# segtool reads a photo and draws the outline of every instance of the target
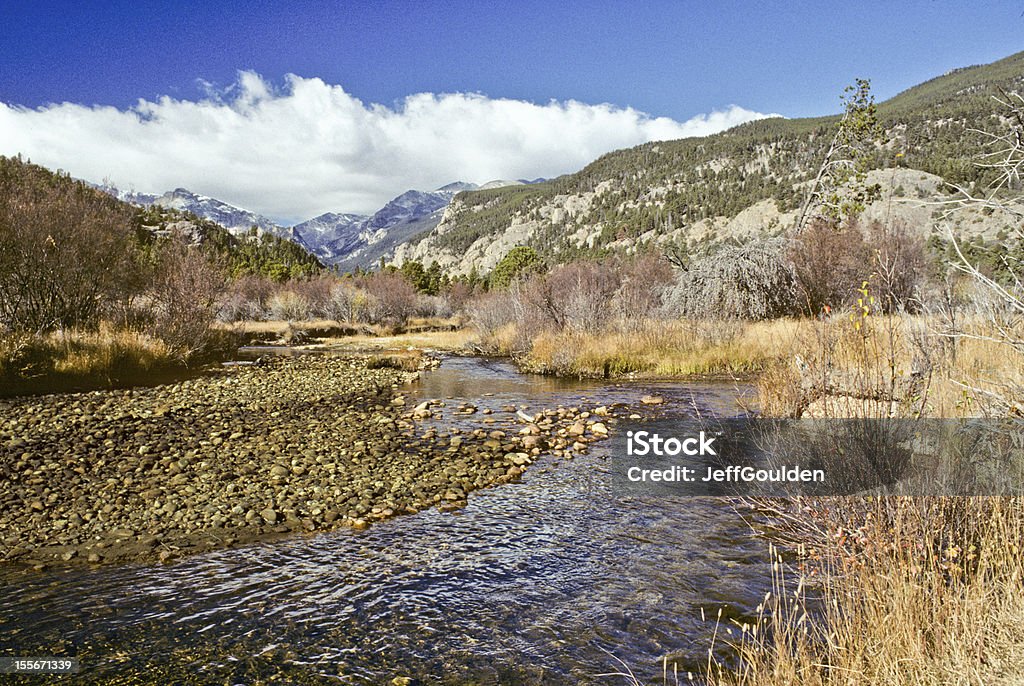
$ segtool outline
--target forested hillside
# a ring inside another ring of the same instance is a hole
[[[676,234],[699,222],[732,218],[760,201],[771,200],[780,214],[797,209],[803,197],[805,183],[813,178],[832,139],[839,116],[790,120],[778,118],[755,121],[709,137],[651,143],[607,154],[579,172],[540,184],[462,193],[453,202],[440,226],[413,241],[421,244],[396,253],[402,259],[437,252],[445,266],[490,268],[500,257],[494,245],[508,252],[501,235],[512,232],[510,243],[526,243],[557,262]],[[918,170],[957,184],[985,183],[984,172],[974,164],[984,140],[975,130],[999,125],[993,95],[1020,87],[1024,80],[1024,52],[992,64],[960,69],[914,87],[877,106],[884,141],[873,150],[870,168],[898,167]],[[897,188],[895,196],[914,197],[916,190]]]

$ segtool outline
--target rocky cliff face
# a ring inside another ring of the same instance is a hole
[[[514,245],[530,245],[552,263],[611,252],[627,252],[647,246],[715,241],[756,233],[777,233],[791,226],[834,136],[839,116],[806,119],[763,119],[708,137],[654,142],[606,154],[578,172],[539,184],[478,190],[458,196],[432,231],[396,248],[390,261],[436,261],[454,272],[489,271]],[[863,161],[873,171],[868,183],[879,183],[882,199],[868,207],[864,218],[903,222],[919,233],[951,231],[994,239],[1013,224],[1007,217],[960,210],[937,222],[949,205],[949,182],[968,187],[984,187],[993,180],[975,162],[986,141],[978,132],[1002,125],[992,96],[1019,89],[1024,80],[1024,51],[994,63],[958,70],[922,83],[877,106],[877,119],[884,133],[880,141],[866,151]]]
[[[655,142],[606,154],[578,172],[547,181],[493,181],[480,186],[459,182],[429,192],[407,191],[370,216],[329,213],[289,228],[277,226],[267,218],[181,188],[161,196],[129,194],[123,198],[137,204],[156,204],[183,209],[214,220],[237,233],[254,226],[297,241],[322,260],[346,270],[375,266],[381,258],[394,264],[414,259],[428,264],[434,261],[453,273],[488,272],[516,245],[530,245],[553,263],[588,255],[633,251],[644,247],[712,242],[757,233],[777,233],[790,226],[835,133],[838,116],[807,119],[764,118],[709,137]],[[1024,51],[994,63],[957,70],[922,83],[877,106],[877,114],[886,139],[869,152],[870,182],[880,184],[883,198],[866,209],[865,218],[906,222],[912,229],[927,233],[939,229],[934,214],[949,197],[944,181],[983,188],[990,180],[974,163],[985,142],[976,132],[999,124],[992,95],[1019,89],[1024,80]],[[995,237],[1011,223],[1005,217],[964,210],[953,214],[950,227],[962,233]]]

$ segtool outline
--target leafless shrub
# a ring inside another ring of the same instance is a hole
[[[383,324],[393,326],[404,326],[416,312],[417,296],[415,288],[399,273],[379,272],[363,278],[361,285],[368,293],[367,314],[367,322],[373,324]]]
[[[430,318],[445,318],[451,316],[452,312],[446,299],[441,296],[436,296],[420,293],[417,297],[415,309],[416,316]]]
[[[267,303],[269,319],[281,321],[305,320],[310,318],[311,308],[309,300],[303,295],[289,288],[283,288],[270,296]]]
[[[276,283],[268,278],[257,276],[246,276],[233,282],[222,300],[218,317],[221,321],[228,322],[245,320],[260,321],[269,318],[275,320],[305,320],[315,318],[346,318],[353,313],[343,294],[334,292],[340,281],[332,276],[304,279],[294,279],[282,284]]]
[[[289,289],[307,302],[307,318],[327,318],[331,309],[332,289],[338,280],[332,276],[322,276],[316,278],[293,280],[287,285]]]
[[[673,276],[672,268],[665,259],[655,256],[647,256],[626,260],[583,260],[559,266],[545,273],[535,273],[524,279],[514,280],[507,289],[477,295],[467,302],[465,311],[470,321],[485,340],[501,336],[503,348],[514,353],[527,350],[538,335],[563,331],[584,333],[616,328],[637,332],[660,309],[663,292]],[[514,325],[514,335],[509,339],[510,325]]]
[[[856,290],[870,274],[872,256],[859,225],[854,219],[839,225],[822,219],[814,219],[790,246],[788,256],[794,267],[801,298],[807,314],[818,315],[826,308],[837,309],[843,306],[853,298]]]
[[[976,287],[973,281],[955,269],[949,269],[942,280],[926,281],[919,294],[919,307],[930,316],[931,321],[935,322],[941,351],[946,363],[950,364],[955,363],[957,354],[957,342],[959,334],[963,333],[969,314],[968,309],[976,299],[975,293]]]
[[[670,312],[678,316],[697,319],[732,319],[755,320],[775,318],[795,313],[799,301],[796,274],[786,255],[787,244],[784,240],[775,238],[754,241],[741,245],[727,245],[693,264],[682,274],[668,296],[666,304]]]
[[[441,294],[447,301],[449,309],[453,312],[462,312],[466,304],[474,295],[474,289],[469,285],[461,281],[455,281],[449,285],[447,289]]]
[[[879,294],[879,303],[884,313],[917,312],[920,307],[919,291],[925,280],[926,259],[924,242],[921,237],[911,233],[904,223],[888,226],[876,221],[869,226],[867,245],[872,254],[872,281]]]
[[[327,318],[351,323],[363,320],[369,301],[368,295],[364,290],[357,287],[349,278],[332,285],[326,314]]]
[[[662,309],[666,292],[675,279],[675,273],[667,259],[658,255],[644,255],[622,265],[621,284],[613,299],[612,305],[621,326],[624,330],[638,331]]]
[[[165,342],[178,357],[185,361],[210,349],[215,343],[216,336],[210,328],[216,316],[218,300],[225,287],[225,275],[198,246],[190,245],[180,236],[172,236],[159,246],[156,269],[148,292],[153,316],[152,327],[153,334]]]
[[[218,319],[223,322],[250,321],[262,321],[267,318],[268,300],[273,293],[278,290],[279,286],[266,277],[248,275],[232,281],[222,299],[220,309],[218,313]]]
[[[14,159],[0,158],[0,322],[13,329],[24,331],[47,331],[59,328],[96,328],[105,307],[117,299],[124,302],[126,289],[137,286],[139,273],[134,238],[134,218],[130,208],[82,184]]]
[[[243,311],[247,303],[242,295],[233,291],[228,291],[223,296],[217,310],[216,319],[222,323],[231,323],[244,320]]]
[[[478,294],[465,304],[465,311],[470,323],[485,339],[495,335],[505,326],[520,321],[520,309],[515,301],[514,296],[510,291],[495,291]]]
[[[579,261],[559,266],[545,274],[535,274],[523,284],[520,294],[523,304],[525,317],[537,317],[549,320],[553,327],[560,330],[593,331],[603,328],[614,316],[612,300],[620,286],[621,276],[611,264],[593,261]]]

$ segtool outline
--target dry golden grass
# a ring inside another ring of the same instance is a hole
[[[288,331],[308,331],[313,332],[339,330],[364,331],[385,335],[388,330],[384,326],[324,319],[311,319],[307,320],[240,321],[228,323],[218,322],[213,325],[217,328],[244,334],[272,334],[281,335]],[[457,328],[461,321],[457,318],[420,317],[410,319],[402,330],[409,332],[415,332],[437,330],[448,330]]]
[[[988,410],[1021,412],[1024,408],[1019,392],[1024,386],[1024,357],[1008,346],[991,341],[966,338],[950,345],[951,350],[955,350],[955,355],[950,354],[943,369],[944,374],[930,394],[930,400],[934,416],[972,416]],[[1004,406],[1009,401],[1011,406]]]
[[[411,348],[450,351],[466,351],[475,337],[472,331],[464,329],[451,331],[429,331],[391,335],[357,335],[340,338],[330,338],[315,346],[307,346],[312,348],[353,351],[370,351],[404,349]]]
[[[878,400],[891,405],[892,413],[910,416],[956,417],[1021,413],[1020,390],[1024,388],[1024,366],[1020,352],[1011,347],[988,339],[993,333],[980,320],[965,328],[977,337],[949,337],[941,335],[941,323],[924,316],[871,316],[853,322],[840,316],[826,321],[804,320],[795,324],[795,333],[787,340],[787,350],[779,350],[774,363],[764,370],[758,382],[761,411],[769,416],[795,416],[808,409],[807,402],[823,394],[846,399],[850,405]]]
[[[344,325],[332,320],[305,320],[303,321],[241,321],[229,323],[216,322],[213,326],[225,330],[245,334],[253,334],[282,335],[289,330],[298,330],[302,331],[330,329]]]
[[[54,360],[54,369],[57,373],[79,376],[91,376],[99,374],[115,374],[118,370],[150,371],[173,362],[173,354],[163,341],[139,332],[117,329],[104,325],[96,333],[64,332],[52,334],[49,339],[58,355]]]
[[[719,686],[825,686],[939,684],[1024,684],[1024,593],[1021,586],[1024,579],[1024,503],[1020,499],[956,498],[859,500],[850,498],[835,504],[810,544],[821,562],[809,567],[823,574],[786,578],[787,566],[773,550],[773,592],[764,600],[756,623],[738,626],[741,637],[735,645],[740,661],[739,669],[711,668],[710,682]]]
[[[827,415],[880,412],[905,416],[957,417],[1024,412],[1021,402],[1006,404],[1024,385],[1024,369],[1019,351],[984,338],[992,334],[981,321],[963,327],[976,337],[949,338],[941,335],[942,322],[922,316],[873,315],[861,317],[837,316],[827,319],[786,319],[762,322],[649,321],[635,330],[614,329],[596,332],[544,331],[529,338],[513,324],[507,324],[480,341],[482,350],[513,357],[525,371],[568,376],[674,378],[716,375],[757,375],[760,411],[767,416]],[[468,333],[461,332],[451,338],[460,348],[474,343]],[[389,347],[405,341],[382,339]],[[370,341],[356,337],[358,346]]]
[[[739,668],[730,670],[709,661],[709,683],[734,686],[1024,684],[1024,500],[987,498],[873,499],[835,497],[827,508],[794,515],[805,554],[799,572],[788,572],[780,556],[774,566],[775,592],[766,598],[755,625],[739,626]],[[921,316],[868,316],[752,323],[651,322],[636,332],[608,331],[592,334],[546,332],[524,342],[513,326],[501,329],[486,343],[507,353],[521,347],[520,362],[532,371],[589,376],[637,376],[660,377],[757,372],[761,412],[770,416],[795,416],[808,407],[808,393],[823,392],[828,399],[845,393],[851,407],[828,403],[823,408],[834,417],[855,415],[869,405],[904,416],[954,417],[1013,413],[1012,401],[1024,386],[1024,370],[1019,351],[983,338],[991,334],[980,321],[964,328],[981,338],[947,338],[940,335],[941,323]]]
[[[180,362],[165,343],[148,335],[129,330],[118,329],[105,324],[96,332],[64,331],[41,336],[14,334],[0,337],[0,392],[9,393],[32,391],[58,390],[68,384],[102,385],[132,379],[139,379],[150,373],[178,366]]]
[[[421,350],[402,350],[385,353],[380,353],[372,355],[367,358],[367,367],[371,369],[389,368],[404,371],[417,371],[420,367],[423,360],[423,356]]]
[[[241,341],[248,344],[262,342],[305,348],[331,347],[358,350],[369,350],[409,346],[438,348],[448,350],[461,350],[470,337],[469,332],[459,332],[459,320],[452,318],[413,318],[403,327],[396,329],[384,326],[361,323],[348,323],[331,320],[275,321],[241,321],[228,324],[220,323],[214,325],[219,329],[235,336]]]
[[[529,351],[522,358],[523,366],[533,371],[590,377],[617,377],[629,375],[652,377],[678,377],[752,373],[767,369],[791,348],[798,323],[790,320],[776,320],[768,322],[744,323],[740,322],[652,321],[635,331],[543,333],[533,339]]]
[[[741,663],[737,670],[714,665],[709,676],[711,684],[736,686],[857,685],[1024,684],[1024,498],[830,498],[787,512],[784,518],[791,540],[799,541],[804,565],[796,578],[774,551],[774,592],[764,600],[757,623],[739,627],[742,638],[735,645]],[[1019,414],[1024,367],[1019,350],[987,338],[998,335],[979,320],[964,327],[975,337],[953,339],[939,335],[940,323],[921,317],[869,317],[801,322],[791,351],[763,373],[759,382],[762,412],[790,416],[806,404],[805,390],[809,382],[836,394],[859,394],[861,403],[890,394],[895,412],[915,416],[952,417]],[[844,416],[838,405],[831,405],[831,416]]]

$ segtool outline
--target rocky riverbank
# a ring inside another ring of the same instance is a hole
[[[607,435],[611,409],[560,408],[529,414],[512,405],[489,417],[470,404],[447,408],[442,398],[407,407],[406,386],[417,374],[386,368],[368,368],[365,358],[308,355],[225,369],[204,377],[158,387],[0,400],[0,559],[39,565],[173,559],[182,555],[295,532],[316,532],[343,526],[363,528],[373,521],[434,507],[451,509],[463,506],[469,491],[516,479],[544,451],[566,458]],[[453,429],[438,421],[448,413],[475,421]]]

